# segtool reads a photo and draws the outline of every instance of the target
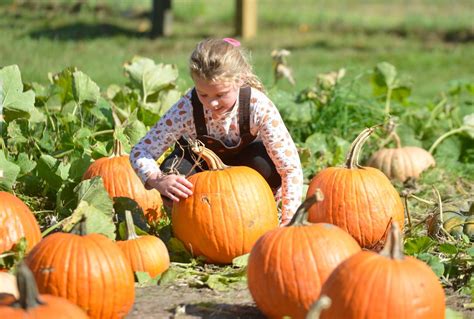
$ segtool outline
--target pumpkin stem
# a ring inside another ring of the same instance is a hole
[[[126,227],[126,234],[127,240],[131,240],[139,238],[140,237],[136,234],[135,227],[132,216],[131,211],[127,210],[125,211]]]
[[[317,301],[312,304],[306,316],[306,319],[319,319],[322,311],[329,308],[330,307],[332,303],[331,299],[327,296],[325,295],[321,295]]]
[[[13,303],[13,307],[17,308],[21,308],[27,311],[27,310],[44,304],[44,302],[39,298],[39,294],[36,282],[33,274],[26,264],[22,261],[18,266],[16,275],[18,291],[19,291],[19,299]]]
[[[349,151],[346,157],[346,160],[345,167],[351,169],[355,168],[359,168],[363,167],[358,164],[358,159],[360,152],[361,149],[363,145],[371,134],[373,133],[376,128],[381,126],[383,125],[379,124],[363,130],[356,138],[352,143]]]
[[[293,226],[303,226],[309,223],[308,220],[308,211],[311,206],[317,202],[323,201],[324,197],[324,196],[320,189],[318,188],[314,194],[304,200],[303,202],[298,208],[295,214],[292,218],[290,222],[286,226],[286,227]]]
[[[123,145],[119,139],[115,138],[114,141],[113,149],[112,154],[110,157],[119,157],[128,154],[124,151],[123,146]]]
[[[227,168],[230,166],[225,165],[219,157],[211,150],[205,147],[205,146],[201,141],[197,140],[196,140],[191,143],[191,150],[199,156],[199,160],[202,157],[205,161],[207,164],[209,168],[209,170],[222,170]]]
[[[78,223],[72,228],[70,232],[71,234],[75,234],[80,236],[84,236],[87,235],[86,219],[85,215],[83,215]]]
[[[396,144],[396,148],[401,148],[401,143],[400,139],[398,135],[395,131],[392,131],[390,135],[391,135]]]
[[[401,246],[402,240],[402,236],[397,222],[392,221],[390,226],[390,230],[387,237],[384,247],[380,253],[380,255],[393,259],[400,260],[404,259],[404,255]]]

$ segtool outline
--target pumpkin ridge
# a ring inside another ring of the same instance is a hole
[[[96,247],[91,255],[93,254],[96,259],[102,264],[106,264],[109,271],[100,271],[100,280],[97,282],[100,282],[100,286],[104,286],[107,281],[106,275],[110,272],[110,266],[109,259],[107,258],[100,259],[99,256],[103,256],[104,252],[100,244],[96,242],[95,238],[91,238],[89,234],[87,237],[83,237],[90,242],[88,246],[91,247]],[[97,318],[101,318],[106,317],[104,314],[105,312],[108,316],[107,310],[109,309],[104,309],[104,303],[100,303],[101,305],[99,309],[99,313],[97,314]],[[117,288],[114,279],[113,284],[113,294],[117,294],[120,293]],[[108,298],[105,294],[105,289],[101,289],[103,294],[100,300],[105,300]],[[94,271],[93,267],[90,267],[91,271]],[[115,305],[115,297],[113,302]],[[117,280],[121,280],[118,277]],[[92,278],[94,277],[89,277]],[[91,251],[92,252],[92,248]]]
[[[368,242],[373,242],[375,235],[375,228],[373,222],[374,218],[373,213],[378,213],[373,210],[371,198],[367,197],[372,193],[372,189],[369,190],[370,185],[377,185],[376,180],[373,180],[372,174],[366,174],[370,180],[368,181],[365,180],[360,171],[358,175],[359,179],[357,185],[361,185],[363,188],[363,197],[358,194],[357,198],[361,198],[365,199],[364,207],[368,207],[368,212],[359,212],[360,214],[364,214],[368,220],[367,226],[370,226],[370,231],[365,233],[370,235],[371,239],[360,236],[362,242],[364,247]],[[376,197],[380,199],[379,189],[375,186],[376,192]]]
[[[321,273],[318,271],[317,271],[319,267],[314,255],[314,251],[313,249],[311,254],[310,254],[312,262],[313,268],[314,269],[316,270],[317,276],[314,278],[318,280],[317,284],[319,285],[317,286],[322,286],[322,283],[323,281],[321,277]],[[301,231],[302,231],[308,243],[312,243],[314,242],[310,233],[308,227],[302,227]],[[311,227],[313,226],[308,226]]]
[[[301,300],[301,296],[304,294],[301,291],[302,287],[296,284],[297,282],[297,278],[296,278],[298,266],[296,261],[295,260],[294,255],[295,247],[294,249],[295,243],[294,236],[292,236],[292,231],[288,232],[282,232],[284,239],[281,241],[284,242],[288,241],[290,244],[288,250],[287,256],[286,256],[280,252],[281,256],[280,255],[280,260],[284,260],[289,257],[290,259],[291,268],[293,268],[288,272],[294,275],[290,283],[295,283],[295,289],[294,290],[296,294],[297,298],[297,300]],[[296,245],[298,244],[297,242]]]
[[[233,168],[228,168],[223,170],[227,177],[224,179],[229,181],[228,186],[230,187],[231,191],[232,201],[230,201],[232,206],[235,206],[238,202],[236,199],[236,194],[239,194],[238,193],[235,188],[234,182],[232,176],[229,171],[229,170]],[[243,252],[246,243],[244,239],[245,239],[245,235],[243,219],[244,219],[244,214],[247,214],[247,212],[242,212],[244,213],[240,214],[238,220],[240,223],[239,227],[240,231],[240,239],[241,245],[240,252],[236,254],[241,256],[241,252]],[[235,254],[235,252],[228,252],[231,254]],[[236,227],[231,225],[231,229]],[[227,243],[225,244],[229,247],[231,246]],[[242,210],[239,206],[239,210],[241,211]],[[226,193],[225,196],[229,196]],[[225,238],[230,238],[226,236]],[[228,207],[226,207],[227,211]],[[226,225],[227,227],[227,222]]]
[[[370,315],[370,302],[374,300],[378,300],[381,292],[379,291],[380,286],[378,283],[380,279],[386,277],[383,271],[387,268],[391,268],[390,265],[386,265],[383,261],[377,260],[372,267],[367,267],[367,270],[370,274],[370,278],[366,279],[364,284],[366,290],[366,287],[373,287],[366,298],[364,298],[364,305],[360,307],[360,318],[372,318]],[[360,276],[363,278],[365,276]],[[360,286],[363,287],[363,285]]]
[[[331,204],[330,208],[329,221],[330,223],[334,224],[338,223],[339,219],[339,207],[337,206],[331,206],[333,205],[337,205],[337,201],[332,199],[333,196],[337,196],[337,194],[333,191],[335,190],[334,185],[338,179],[338,177],[342,176],[341,172],[345,171],[343,170],[345,169],[342,168],[334,170],[334,174],[329,177],[332,177],[332,184],[330,188],[328,189],[332,190],[330,194]],[[324,219],[320,220],[322,221],[327,220],[327,214]],[[325,187],[326,190],[329,187]],[[324,201],[322,203],[324,206]],[[323,185],[325,184],[320,184]]]
[[[410,160],[410,155],[406,152],[404,150],[403,155],[406,169],[407,170],[409,171],[409,175],[408,176],[412,176],[416,174],[416,166],[418,166],[417,163],[414,162]],[[405,170],[404,179],[404,181],[408,178],[406,172]]]
[[[356,223],[355,223],[357,226],[357,230],[358,234],[353,236],[359,238],[359,242],[363,240],[363,233],[361,229],[361,222],[364,218],[364,212],[359,212],[359,206],[360,208],[359,202],[362,197],[360,193],[360,188],[357,187],[357,184],[360,184],[360,181],[362,181],[362,176],[359,170],[358,170],[354,172],[356,175],[358,180],[356,185],[356,177],[352,176],[351,175],[350,181],[352,181],[352,183],[351,187],[355,197],[356,201],[356,207],[357,207],[353,214],[352,218],[357,219]],[[346,216],[350,214],[345,214]],[[371,227],[370,223],[369,224]]]

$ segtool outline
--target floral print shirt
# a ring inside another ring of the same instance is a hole
[[[294,214],[301,201],[303,186],[303,175],[299,156],[295,145],[277,109],[270,99],[263,93],[252,87],[250,105],[250,133],[262,141],[282,180],[282,185],[276,196],[281,196],[282,206],[282,222],[288,221]],[[185,136],[192,139],[196,137],[191,98],[192,89],[187,94],[175,103],[151,129],[132,149],[130,156],[130,160],[133,168],[144,183],[152,173],[159,171],[159,167],[156,160],[181,137]],[[210,110],[204,108],[204,113],[208,135],[214,138],[219,139],[228,146],[233,146],[238,144],[240,140],[238,120],[238,104],[231,111],[218,117],[212,114]]]

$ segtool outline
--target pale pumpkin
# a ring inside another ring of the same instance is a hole
[[[335,224],[353,236],[363,248],[376,249],[382,246],[391,220],[403,225],[404,221],[404,208],[400,196],[390,181],[380,170],[370,167],[362,167],[357,162],[362,146],[375,128],[373,127],[364,130],[353,142],[347,156],[345,167],[330,167],[322,170],[311,180],[307,193],[308,198],[319,188],[325,196],[325,201],[318,202],[309,209],[309,222],[323,222]]]
[[[384,148],[379,150],[371,156],[367,163],[368,166],[374,167],[380,169],[385,175],[391,179],[395,179],[403,182],[410,178],[419,178],[421,173],[430,167],[435,166],[435,160],[431,154],[422,148],[414,146],[408,146],[402,147],[398,135],[394,132],[391,133],[396,143],[396,148]]]
[[[0,294],[10,294],[14,296],[17,299],[19,295],[17,287],[17,282],[15,276],[9,273],[5,272],[0,272]]]
[[[193,150],[201,156],[207,162],[209,170],[197,173],[189,177],[189,181],[194,185],[192,196],[174,203],[172,211],[172,226],[174,235],[183,242],[185,247],[195,256],[204,256],[208,262],[224,264],[231,263],[233,258],[248,253],[258,238],[266,232],[278,226],[277,206],[269,185],[259,173],[251,168],[243,166],[228,167],[211,150],[196,144]]]

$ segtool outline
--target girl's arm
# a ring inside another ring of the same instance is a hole
[[[251,100],[251,126],[252,134],[259,133],[265,147],[277,170],[281,177],[282,181],[281,191],[282,193],[282,225],[288,223],[298,207],[301,203],[303,187],[303,173],[297,149],[275,105],[261,92],[253,90],[251,96],[256,98]]]
[[[192,135],[193,125],[186,125],[193,122],[192,115],[192,109],[188,93],[167,111],[163,116],[132,149],[130,153],[130,161],[133,168],[141,180],[145,184],[150,177],[159,177],[162,175],[156,160],[183,135]],[[151,187],[150,184],[145,186]]]

